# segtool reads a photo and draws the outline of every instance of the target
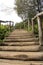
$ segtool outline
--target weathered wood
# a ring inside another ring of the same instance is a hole
[[[20,33],[13,35],[13,34],[9,36],[14,36],[12,37],[19,36],[20,38],[20,36],[24,37],[22,36],[34,36],[31,34],[26,33],[28,34],[18,34]]]
[[[1,21],[0,24],[1,26]]]
[[[38,25],[39,37],[39,43],[41,47],[42,44],[42,33],[41,22],[39,17],[37,17]]]
[[[39,50],[40,46],[38,45],[34,45],[32,46],[0,46],[0,51],[18,51],[23,52],[32,51],[30,52],[35,51],[39,51],[40,49]]]
[[[43,65],[43,61],[25,61],[13,60],[9,60],[3,59],[5,60],[1,59],[0,60],[0,65],[25,65],[23,64],[28,65]]]
[[[9,23],[10,29],[11,31],[11,20]]]
[[[39,42],[5,42],[1,45],[10,46],[24,46],[35,45],[39,45]]]
[[[11,29],[13,32],[14,22],[11,22],[11,27],[12,25]]]
[[[42,16],[43,14],[43,12],[40,13],[39,12],[36,16],[35,15],[33,19],[32,17],[33,20],[37,18],[38,16]]]
[[[31,36],[27,35],[29,36],[22,35],[24,36],[20,35],[22,36],[14,36],[6,37],[7,40],[8,38],[12,39],[10,38],[17,39],[15,38],[19,39],[20,37],[20,39],[25,38],[23,39],[30,38],[36,38],[33,36]]]
[[[28,21],[28,30],[29,32],[30,23],[29,18]]]
[[[25,28],[25,21],[24,23],[24,30]]]
[[[0,58],[7,59],[20,60],[33,60],[31,61],[35,60],[39,60],[37,61],[42,60],[43,60],[43,52],[9,52],[5,51],[7,52],[1,51],[0,52]]]
[[[31,22],[32,20],[32,32],[34,35],[34,22],[32,18]]]
[[[27,42],[38,41],[40,39],[36,38],[30,38],[28,39],[5,39],[4,41],[8,42],[6,41],[13,42],[25,42],[23,41]]]
[[[12,26],[14,26],[14,22],[12,22]]]

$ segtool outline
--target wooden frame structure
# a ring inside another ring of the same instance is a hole
[[[41,15],[43,18],[43,12],[40,13],[33,17],[35,18],[32,18],[32,31],[34,35],[34,20],[37,19],[38,27],[38,29],[39,33],[38,31],[39,35],[39,42],[40,46],[43,45],[43,36],[42,31],[42,27],[41,23],[42,25],[41,20]]]
[[[15,26],[14,25],[14,22],[12,21],[4,21],[0,20],[0,26],[2,21],[4,23],[9,22],[9,28],[11,31],[11,26]],[[12,24],[13,25],[11,25],[11,24]]]

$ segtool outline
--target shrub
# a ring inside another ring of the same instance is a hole
[[[9,30],[8,26],[0,25],[0,38],[2,41],[5,37],[6,36],[8,35],[9,31]]]

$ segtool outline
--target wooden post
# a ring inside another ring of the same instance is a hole
[[[1,22],[0,20],[0,24],[1,26]]]
[[[38,25],[39,35],[39,43],[41,47],[42,44],[42,31],[41,22],[39,16],[37,16]]]
[[[12,28],[14,26],[14,22],[12,22]]]
[[[11,32],[11,21],[9,21],[10,29]]]
[[[28,18],[28,32],[29,30],[30,22]]]
[[[34,35],[34,22],[32,18],[32,32]]]
[[[25,21],[24,23],[24,30],[25,28]]]
[[[13,23],[12,21],[12,25],[13,27]]]
[[[20,24],[20,31],[21,29],[21,22]]]

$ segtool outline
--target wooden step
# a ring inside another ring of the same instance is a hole
[[[23,35],[27,34],[25,35],[31,34],[33,33],[25,32],[26,33],[22,32],[17,33],[19,32],[14,32],[13,34],[12,32],[12,36],[14,34],[25,34]]]
[[[33,33],[25,32],[15,32],[10,34],[13,34],[11,35],[16,34],[25,34],[23,35],[27,34],[25,35],[31,34]]]
[[[27,42],[38,41],[38,38],[30,38],[28,39],[6,39],[3,41],[13,42],[17,42],[15,41],[21,42],[19,41],[23,42],[23,41]]]
[[[39,51],[40,50],[40,46],[38,45],[35,45],[31,46],[0,46],[0,51],[15,51],[19,52],[17,51],[23,52],[32,51],[30,52],[35,51]]]
[[[43,52],[10,52],[4,51],[0,51],[0,59],[4,59],[15,60],[23,60],[28,61],[26,60],[33,61],[43,61]]]
[[[10,34],[12,35],[8,35],[11,36],[34,36],[31,34]]]
[[[14,36],[10,36],[8,37],[15,38],[15,37],[18,38],[32,38],[30,37],[34,38],[36,36],[16,36],[12,35]]]
[[[0,65],[13,65],[15,64],[8,63],[0,62]],[[16,63],[16,65],[17,65],[17,64]]]
[[[4,46],[3,45],[7,46],[5,45],[9,46],[7,45],[12,46],[24,46],[35,45],[39,45],[39,42],[4,42],[0,44],[0,45]]]
[[[25,35],[23,36],[27,35],[25,36],[29,35],[32,35],[32,33],[24,33],[20,32],[22,33],[15,32],[17,33],[12,33],[8,36],[12,36],[15,35],[13,36],[18,35]]]
[[[22,39],[23,37],[23,39],[30,38],[36,38],[32,36],[9,36],[11,37],[6,37],[6,39],[10,39],[8,38],[13,39],[17,39],[15,38],[19,39],[18,38]]]
[[[24,61],[12,60],[0,59],[0,65],[25,65],[23,64],[28,65],[43,65],[43,61]]]

